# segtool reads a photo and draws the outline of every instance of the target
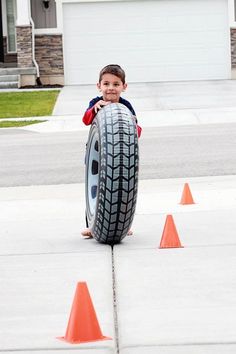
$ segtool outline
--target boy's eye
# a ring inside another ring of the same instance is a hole
[[[119,87],[120,85],[120,83],[116,82],[115,83],[111,83],[112,86]],[[111,84],[108,82],[104,82],[103,84],[104,86],[108,86]]]

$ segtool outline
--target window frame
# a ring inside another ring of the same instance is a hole
[[[236,0],[228,0],[228,7],[229,19],[229,23],[231,28],[236,28]]]

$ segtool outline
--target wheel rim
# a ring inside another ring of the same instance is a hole
[[[88,200],[90,215],[93,216],[95,212],[97,197],[98,186],[99,174],[99,148],[98,135],[95,131],[94,133],[91,140],[88,159],[87,168],[87,190]]]

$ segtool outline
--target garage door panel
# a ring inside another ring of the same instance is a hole
[[[169,76],[171,75],[175,76],[176,80],[181,81],[183,80],[180,71],[176,71],[176,67],[174,66],[161,65],[157,66],[149,66],[148,68],[140,67],[135,66],[129,70],[128,75],[130,76],[139,74],[140,82],[147,82],[146,78],[151,76],[152,80],[149,82],[169,81]],[[194,68],[194,73],[191,66],[185,65],[182,68],[185,73],[188,77],[188,80],[204,80],[206,73],[210,79],[215,79],[214,74],[215,76],[215,70],[220,70],[222,65],[214,65],[205,73],[206,69],[205,65],[201,65],[197,64]],[[82,76],[84,70],[80,69],[76,68],[71,70],[71,80],[70,85],[77,85],[78,83],[76,78]],[[93,80],[93,85],[98,79],[98,75],[92,77],[91,72],[96,68],[93,66],[88,67],[88,79]],[[104,61],[101,66],[105,65]]]
[[[174,49],[174,56],[173,53],[173,49],[171,46],[167,47],[162,51],[154,49],[149,49],[148,55],[143,58],[142,63],[145,65],[153,65],[164,62],[169,64],[173,63],[178,63],[182,65],[184,63],[201,63],[201,62],[206,64],[210,61],[212,61],[212,64],[220,59],[224,64],[225,60],[225,53],[223,52],[221,47],[215,47],[209,52],[208,48],[204,46],[199,45],[197,48],[196,46],[190,47],[178,47]],[[97,59],[98,61],[101,57],[103,62],[104,58],[104,53],[103,49],[97,48],[95,57],[93,48],[91,48],[86,51],[76,50],[71,51],[72,56],[68,56],[67,61],[70,65],[74,65],[77,66],[77,62],[75,61],[73,56],[77,56],[79,61],[87,66],[88,57],[92,57]],[[133,50],[130,48],[128,57],[125,60],[126,65],[133,65],[137,60],[140,53],[138,48],[133,47]],[[117,62],[119,60],[124,61],[124,53],[121,49],[121,52],[113,51],[111,50],[109,54],[109,58],[115,58]]]
[[[158,48],[166,48],[171,47],[172,49],[179,48],[179,46],[184,46],[185,49],[196,47],[209,47],[209,43],[213,45],[221,46],[225,46],[225,37],[222,31],[209,31],[206,33],[203,31],[187,33],[177,32],[174,33],[174,43],[173,40],[173,32],[168,33],[155,31],[155,32],[149,34],[149,35],[139,32],[126,34],[125,32],[121,33],[111,34],[102,33],[98,33],[93,36],[87,34],[79,36],[80,47],[86,48],[86,52],[94,51],[94,46],[98,46],[101,37],[105,38],[107,44],[109,49],[110,43],[115,42],[117,50],[122,50],[124,47],[124,37],[125,37],[126,46],[131,50],[138,47],[140,51],[145,50],[152,50],[152,48],[157,46],[158,42]],[[78,53],[82,52],[74,45],[74,41],[78,38],[76,34],[71,34],[71,41],[70,52]],[[186,38],[188,40],[186,43]],[[123,38],[121,36],[123,34]]]
[[[128,82],[185,80],[204,79],[226,79],[230,77],[230,60],[229,33],[227,19],[227,0],[158,0],[154,1],[142,1],[82,3],[63,3],[64,43],[65,73],[66,84],[88,84],[96,82],[99,70],[109,63],[118,63],[126,69]]]
[[[103,37],[106,42],[107,48],[111,47],[115,47],[116,50],[120,50],[124,49],[124,36],[125,38],[125,46],[131,49],[137,47],[141,50],[145,49],[154,43],[148,38],[146,34],[140,33],[132,33],[126,34],[124,31],[122,39],[121,33],[111,34],[98,34],[91,36],[86,35],[79,37],[80,45],[81,50],[93,50],[94,52],[94,47],[96,47],[96,52],[101,44],[104,54],[104,44],[100,42]],[[73,38],[75,41],[79,38],[72,34],[71,39],[70,51],[76,50],[75,51],[80,49],[76,48],[73,44]],[[113,45],[115,41],[115,46]]]

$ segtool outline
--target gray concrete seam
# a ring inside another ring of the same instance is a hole
[[[112,254],[111,252],[112,260],[112,272],[113,290],[113,307],[114,315],[113,313],[114,323],[114,333],[115,337],[114,339],[116,351],[116,354],[118,354],[120,353],[119,342],[119,336],[118,319],[117,300],[116,287],[116,283],[115,266],[114,257],[113,246],[112,248]]]

